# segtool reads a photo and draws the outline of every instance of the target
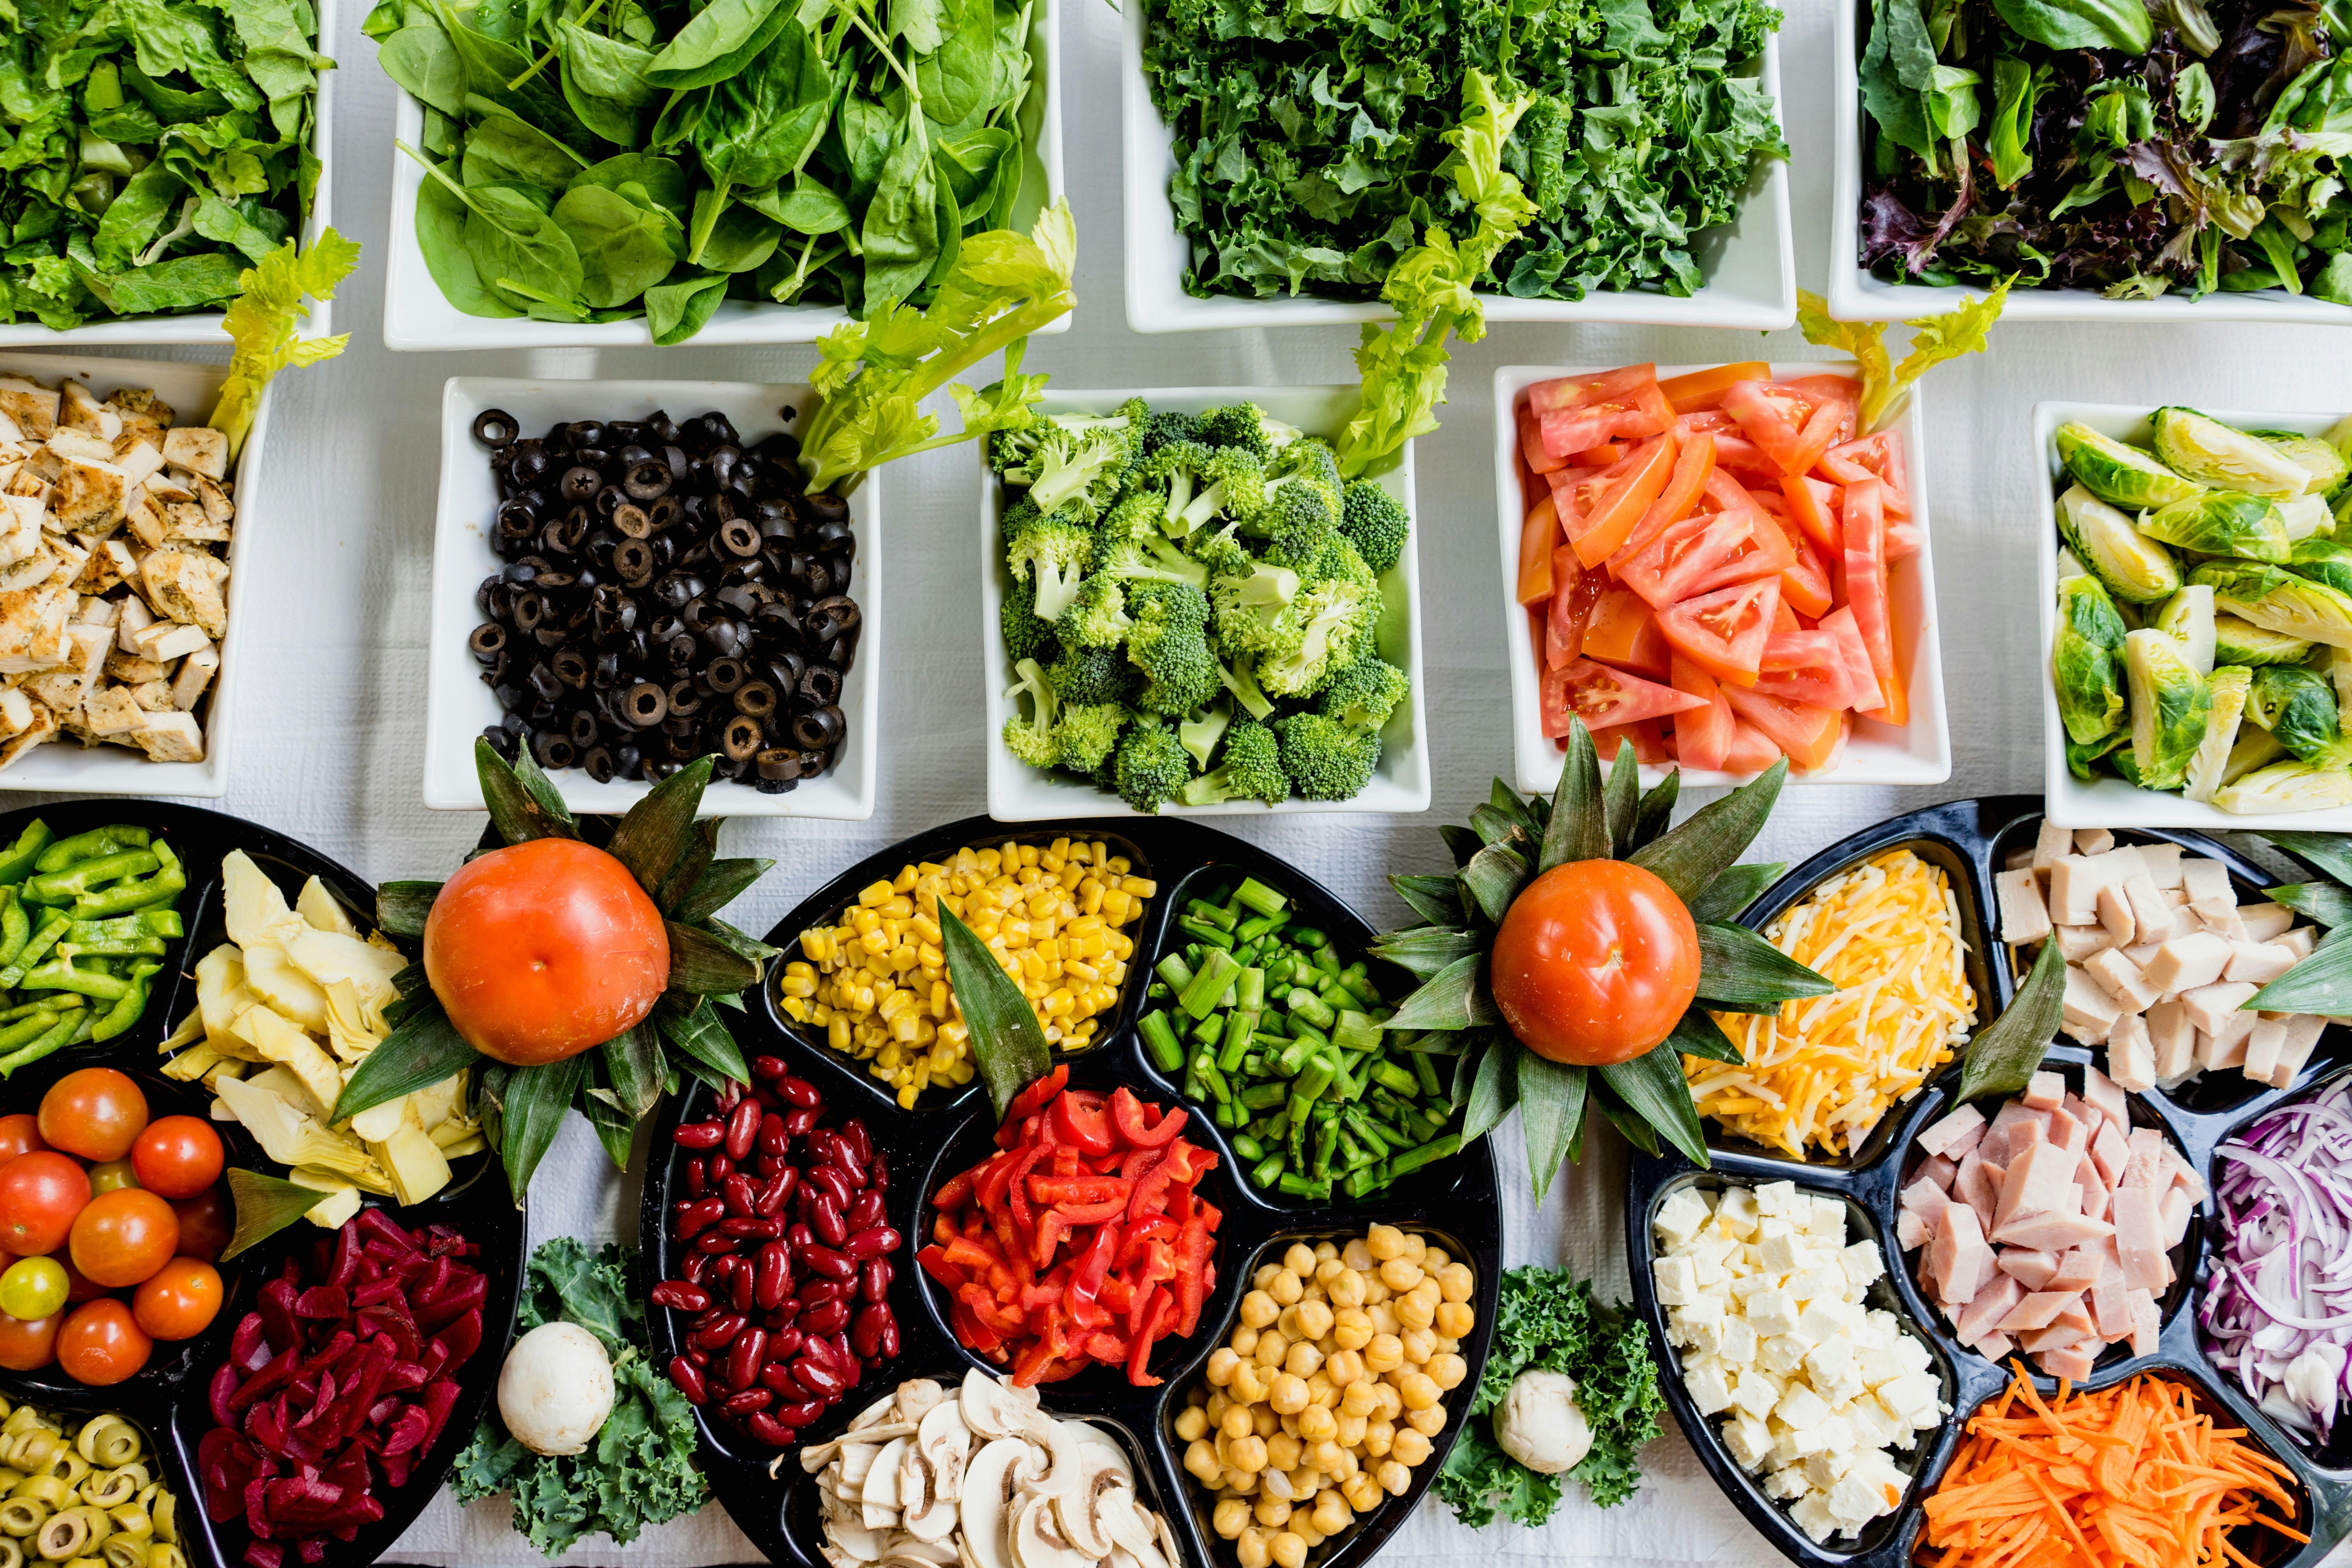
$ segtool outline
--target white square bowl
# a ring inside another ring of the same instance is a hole
[[[815,401],[806,384],[670,381],[533,380],[458,377],[445,383],[441,464],[433,572],[423,797],[427,808],[445,810],[483,810],[475,763],[474,740],[503,716],[467,645],[470,633],[484,618],[474,598],[481,581],[503,566],[489,540],[499,498],[488,450],[471,434],[476,416],[493,407],[512,415],[524,437],[539,437],[556,423],[592,418],[641,420],[662,409],[680,420],[713,410],[725,414],[749,442],[788,426],[779,408],[793,407],[803,424]],[[718,816],[787,816],[850,821],[870,819],[875,805],[882,625],[882,508],[874,475],[849,498],[849,521],[856,541],[852,596],[858,604],[863,632],[839,701],[849,728],[831,772],[782,794],[763,794],[746,784],[715,780],[703,797],[702,814]],[[576,766],[549,774],[574,813],[622,814],[650,792],[649,782],[616,779],[600,785]]]
[[[152,763],[137,751],[110,744],[85,748],[67,736],[36,748],[0,773],[0,790],[215,798],[227,793],[229,761],[247,661],[241,652],[247,625],[261,613],[246,588],[255,534],[266,529],[257,495],[277,387],[267,388],[233,473],[237,512],[228,552],[228,620],[219,648],[222,663],[200,713],[205,757],[195,763]],[[199,422],[210,410],[226,378],[226,365],[73,355],[0,353],[0,374],[24,375],[52,384],[68,376],[82,382],[100,399],[121,388],[154,390],[184,423]]]
[[[2171,793],[2139,788],[2116,776],[2103,774],[2089,784],[2075,778],[2066,765],[2063,729],[2050,667],[2055,634],[2058,539],[2055,524],[2056,499],[2068,483],[2054,447],[2054,432],[2064,424],[2076,421],[2119,440],[2143,437],[2156,405],[2042,402],[2034,408],[2035,468],[2042,504],[2037,521],[2039,563],[2038,658],[2042,714],[2046,817],[2065,827],[2195,828],[2210,832],[2284,829],[2334,832],[2352,831],[2352,806],[2298,813],[2239,815]],[[2322,435],[2343,412],[2252,412],[2208,409],[2211,416],[2236,426]]]
[[[1933,532],[1928,513],[1922,401],[1916,388],[1898,427],[1905,439],[1911,516],[1923,536],[1920,551],[1891,570],[1890,591],[1893,614],[1916,627],[1909,723],[1900,729],[1858,717],[1837,764],[1818,773],[1790,773],[1790,784],[1937,784],[1949,779],[1951,754],[1937,619]],[[1524,518],[1516,411],[1527,389],[1537,382],[1610,368],[1507,366],[1496,370],[1494,385],[1496,488],[1501,567],[1499,591],[1512,692],[1514,767],[1518,789],[1549,796],[1559,784],[1564,753],[1542,731],[1540,691],[1529,618],[1516,598],[1519,546]],[[1852,362],[1771,363],[1774,379],[1852,373]],[[1741,784],[1752,774],[1686,768],[1680,771],[1685,787]],[[1713,366],[1658,365],[1661,379]],[[1667,770],[1644,765],[1644,783],[1655,784]]]
[[[1832,90],[1835,121],[1828,304],[1834,320],[1890,321],[1922,317],[1958,308],[1964,297],[1985,292],[1982,283],[1952,288],[1888,284],[1859,264],[1859,211],[1862,180],[1862,120],[1858,65],[1861,39],[1853,0],[1836,0]],[[2016,289],[2011,292],[2000,313],[2004,321],[2088,321],[2145,322],[2253,321],[2352,326],[2352,309],[2276,289],[2242,293],[2215,293],[2198,300],[2168,295],[2150,300],[2110,300],[2089,289]]]
[[[1341,324],[1392,319],[1393,311],[1381,301],[1350,301],[1304,294],[1262,299],[1236,297],[1195,298],[1182,288],[1192,244],[1181,228],[1167,187],[1177,168],[1173,132],[1154,104],[1142,59],[1150,0],[1126,3],[1121,58],[1127,315],[1130,329],[1142,333]],[[1598,290],[1577,301],[1522,299],[1504,293],[1479,293],[1488,322],[1584,322],[1774,330],[1793,325],[1797,305],[1787,162],[1776,159],[1754,174],[1738,218],[1701,235],[1696,249],[1706,283],[1689,298],[1646,290]],[[1778,103],[1780,98],[1777,33],[1766,34],[1758,74],[1761,89]]]
[[[1381,763],[1364,789],[1346,802],[1318,802],[1293,796],[1273,806],[1242,799],[1206,806],[1162,805],[1160,815],[1195,816],[1336,814],[1412,814],[1430,808],[1431,786],[1423,663],[1417,543],[1429,520],[1415,509],[1412,442],[1406,443],[1400,464],[1377,480],[1402,502],[1412,522],[1405,550],[1381,582],[1384,605],[1377,627],[1377,652],[1408,676],[1409,694],[1383,728]],[[1074,816],[1118,817],[1141,816],[1118,795],[1060,770],[1037,770],[1013,756],[1001,737],[1011,710],[1005,696],[1015,681],[1000,631],[1002,604],[1012,584],[999,535],[1001,481],[987,465],[984,445],[974,459],[978,479],[989,815],[1002,822],[1023,822]],[[1194,413],[1243,401],[1255,401],[1269,416],[1318,436],[1336,432],[1356,405],[1360,388],[1351,384],[1268,387],[1193,388],[1101,391],[1051,390],[1037,406],[1041,414],[1107,415],[1129,397],[1143,397],[1154,409]]]
[[[0,346],[52,349],[195,344],[227,346],[221,310],[97,321],[60,332],[33,321],[0,324]],[[300,244],[307,248],[331,222],[336,69],[319,70],[310,142],[319,169],[311,209],[300,233]],[[324,53],[336,42],[340,0],[316,0],[319,52]],[[305,339],[331,334],[332,301],[313,300],[299,335]]]
[[[393,170],[383,340],[394,352],[577,346],[608,348],[656,346],[644,316],[615,322],[551,322],[521,318],[485,318],[464,314],[449,303],[430,274],[416,237],[415,216],[418,190],[426,174],[415,160],[395,146],[389,151]],[[1059,0],[1044,0],[1032,20],[1028,48],[1032,62],[1032,91],[1019,117],[1029,144],[1016,215],[1040,210],[1065,194],[1057,24]],[[780,304],[726,299],[707,324],[680,348],[813,342],[850,318],[837,304]],[[415,100],[395,88],[394,137],[413,148],[421,146],[425,110]],[[1071,317],[1067,314],[1038,331],[1045,335],[1067,331]],[[1031,220],[1017,215],[1014,226],[1025,230]]]

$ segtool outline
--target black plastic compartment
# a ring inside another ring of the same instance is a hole
[[[1650,1219],[1666,1192],[1692,1178],[1696,1169],[1675,1153],[1634,1157],[1629,1181],[1627,1240],[1636,1303],[1650,1323],[1668,1403],[1704,1465],[1727,1496],[1784,1556],[1806,1568],[1897,1568],[1907,1562],[1925,1524],[1921,1503],[1940,1480],[1975,1410],[2009,1384],[2011,1373],[1957,1343],[1941,1316],[1919,1296],[1906,1255],[1893,1247],[1897,1197],[1916,1133],[1946,1110],[1959,1075],[1957,1060],[1873,1131],[1852,1161],[1800,1162],[1709,1132],[1714,1184],[1792,1180],[1802,1189],[1843,1196],[1862,1210],[1885,1255],[1898,1313],[1943,1369],[1954,1414],[1940,1433],[1919,1435],[1923,1457],[1903,1508],[1867,1527],[1858,1540],[1816,1546],[1732,1459],[1715,1429],[1720,1417],[1700,1417],[1685,1387],[1650,1271],[1656,1249]],[[2352,1421],[2343,1422],[2328,1452],[2315,1455],[2248,1401],[2232,1378],[2212,1368],[2199,1342],[2195,1309],[2210,1272],[2211,1208],[2208,1199],[2172,1256],[2178,1279],[2160,1304],[2163,1328],[2156,1354],[2134,1357],[2126,1343],[2109,1347],[2083,1387],[2098,1388],[2147,1371],[2185,1382],[2224,1419],[2245,1427],[2301,1483],[2300,1512],[2293,1526],[2313,1538],[2304,1546],[2276,1536],[2252,1536],[2239,1546],[2266,1568],[2311,1568],[2352,1530]],[[2011,850],[2032,846],[2042,814],[2040,796],[2008,796],[1951,802],[1884,821],[1823,850],[1792,870],[1738,918],[1752,929],[1760,927],[1836,872],[1892,847],[1910,847],[1940,865],[1954,880],[1981,1028],[2009,1005],[2020,978],[1997,936],[1993,879]],[[2260,1113],[2333,1076],[2347,1057],[2347,1031],[2330,1028],[2292,1087],[2274,1090],[2228,1070],[2131,1098],[2135,1125],[2158,1125],[2213,1187],[2213,1149]],[[2242,897],[2258,893],[2274,879],[2226,846],[2196,832],[2119,832],[2118,842],[2167,842],[2228,864]],[[2081,1067],[2103,1060],[2101,1048],[2078,1047],[2062,1034],[2046,1060],[2079,1088]],[[2057,1384],[2027,1363],[2036,1386],[2049,1394]]]
[[[1224,1342],[1251,1274],[1269,1245],[1355,1234],[1379,1222],[1433,1234],[1477,1271],[1477,1325],[1462,1348],[1469,1373],[1447,1399],[1450,1420],[1405,1495],[1389,1500],[1314,1562],[1313,1568],[1355,1568],[1375,1553],[1420,1503],[1445,1461],[1488,1353],[1500,1279],[1498,1187],[1494,1159],[1485,1141],[1361,1202],[1308,1207],[1250,1189],[1224,1132],[1153,1068],[1133,1026],[1154,963],[1169,940],[1181,886],[1203,868],[1231,868],[1288,893],[1348,955],[1360,955],[1377,933],[1313,880],[1250,844],[1181,818],[1004,825],[982,816],[939,826],[869,857],[815,890],[765,937],[796,954],[799,931],[834,920],[861,889],[912,862],[940,859],[965,845],[1102,838],[1159,884],[1143,919],[1131,927],[1137,947],[1113,1026],[1090,1051],[1066,1057],[1074,1086],[1126,1086],[1163,1105],[1184,1104],[1192,1113],[1184,1136],[1216,1152],[1220,1163],[1201,1189],[1223,1212],[1215,1247],[1219,1275],[1191,1340],[1160,1344],[1150,1366],[1160,1385],[1133,1389],[1116,1370],[1099,1367],[1041,1390],[1048,1411],[1105,1425],[1128,1450],[1190,1563],[1232,1568],[1234,1551],[1210,1531],[1202,1490],[1181,1467],[1171,1424],[1210,1352]],[[995,1123],[981,1084],[925,1095],[908,1111],[856,1063],[782,1017],[772,983],[748,1016],[728,1020],[747,1056],[777,1055],[825,1094],[828,1121],[861,1118],[890,1166],[886,1215],[903,1237],[889,1297],[902,1336],[897,1360],[868,1367],[859,1385],[806,1435],[820,1443],[841,1434],[858,1411],[908,1377],[929,1376],[951,1385],[967,1369],[1003,1370],[958,1344],[913,1255],[929,1239],[929,1194],[978,1156]],[[748,1536],[774,1563],[822,1568],[813,1493],[792,1449],[771,1478],[778,1452],[730,1437],[698,1413],[711,1490]],[[649,1281],[670,1276],[667,1205],[683,1154],[669,1136],[680,1122],[709,1115],[711,1091],[698,1087],[667,1102],[655,1126],[655,1155],[640,1206],[640,1240]],[[649,1311],[652,1354],[664,1366],[677,1351],[676,1313]]]
[[[58,1052],[0,1087],[0,1113],[34,1110],[46,1089],[68,1071],[92,1065],[121,1068],[139,1081],[153,1112],[204,1113],[211,1097],[200,1086],[163,1078],[157,1047],[177,1020],[194,1006],[194,963],[224,938],[220,907],[219,862],[231,850],[242,849],[274,878],[291,902],[305,879],[315,874],[359,920],[371,919],[373,888],[340,863],[264,826],[201,808],[142,798],[76,800],[0,814],[0,841],[11,842],[37,816],[61,837],[118,821],[147,826],[172,843],[186,868],[190,887],[178,902],[190,937],[170,944],[145,1013],[136,1026],[112,1041]],[[253,1295],[289,1256],[331,1234],[299,1222],[222,1268],[225,1304],[210,1328],[175,1354],[161,1343],[143,1372],[112,1388],[85,1388],[57,1373],[0,1373],[0,1394],[63,1414],[121,1413],[146,1431],[164,1480],[179,1499],[178,1529],[194,1568],[241,1568],[249,1539],[242,1517],[216,1525],[207,1518],[195,1470],[197,1445],[213,1424],[206,1389]],[[439,1222],[457,1230],[479,1248],[471,1263],[488,1277],[483,1344],[456,1376],[462,1392],[444,1430],[402,1488],[378,1490],[385,1517],[331,1548],[331,1562],[357,1565],[373,1562],[386,1552],[437,1493],[490,1400],[512,1333],[527,1245],[524,1211],[509,1196],[491,1154],[457,1161],[449,1187],[425,1203],[406,1209],[370,1196],[410,1228]],[[227,1146],[229,1163],[278,1173],[238,1124],[214,1122]]]

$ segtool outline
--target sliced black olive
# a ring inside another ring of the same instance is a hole
[[[529,632],[536,630],[548,616],[548,603],[537,591],[526,591],[517,594],[513,606],[513,616],[516,626],[522,631]]]
[[[649,457],[630,466],[622,482],[628,498],[643,502],[667,495],[675,480],[670,465],[661,458]]]
[[[730,695],[742,686],[749,676],[741,661],[736,658],[724,657],[712,660],[706,669],[704,678],[710,690],[720,695]]]
[[[634,742],[625,742],[614,748],[613,756],[616,774],[623,779],[634,780],[642,776],[642,763],[639,749]]]
[[[557,650],[546,666],[562,685],[573,690],[585,689],[592,671],[590,660],[583,650],[574,647],[567,647]]]
[[[627,538],[615,544],[612,557],[613,569],[625,582],[633,585],[641,585],[649,581],[657,568],[656,552],[651,542],[641,538]]]
[[[568,733],[574,744],[584,750],[596,744],[600,737],[600,727],[593,710],[583,708],[573,710],[569,720]]]
[[[693,679],[682,679],[669,685],[667,693],[669,711],[673,717],[685,717],[690,719],[700,712],[704,705],[704,698]]]
[[[492,621],[478,626],[469,639],[469,647],[478,661],[487,666],[494,664],[507,646],[507,634],[504,627]]]
[[[812,664],[803,673],[800,685],[800,697],[816,707],[838,703],[844,678],[839,670],[828,665]]]
[[[759,721],[746,715],[739,715],[727,723],[722,732],[721,748],[728,758],[739,761],[751,758],[761,750],[763,737],[762,727]]]
[[[723,523],[719,531],[719,543],[727,552],[739,558],[747,558],[758,555],[761,547],[761,537],[754,524],[746,518],[737,517]]]
[[[649,681],[643,681],[629,689],[622,699],[621,716],[625,722],[641,729],[658,725],[667,715],[667,701],[664,689]]]
[[[667,759],[677,763],[691,762],[704,752],[699,736],[690,731],[687,733],[678,735],[664,734],[663,748]]]
[[[563,475],[558,491],[567,502],[583,503],[593,498],[603,483],[602,477],[595,468],[583,465],[570,468]]]
[[[724,608],[707,595],[698,595],[680,608],[679,619],[686,631],[700,635],[715,621],[723,618]]]
[[[753,778],[751,760],[722,757],[713,764],[714,776],[731,782],[746,782]]]
[[[761,752],[756,758],[757,770],[761,780],[772,782],[789,782],[797,780],[800,775],[800,755],[798,750],[791,748],[777,748]]]
[[[593,781],[601,784],[612,782],[616,771],[614,757],[610,750],[603,746],[594,746],[585,751],[581,759],[581,764]]]
[[[536,534],[541,525],[540,509],[530,500],[519,496],[503,502],[495,515],[496,525],[501,537],[512,540],[527,539]]]
[[[472,434],[476,439],[496,448],[509,447],[520,436],[520,426],[512,416],[501,409],[489,409],[478,414],[472,425]]]
[[[808,495],[803,501],[803,513],[822,522],[829,520],[845,521],[848,515],[848,506],[845,500],[828,492]]]
[[[815,549],[830,554],[855,553],[856,537],[845,520],[824,520],[808,535]]]
[[[702,632],[702,640],[714,655],[722,657],[738,655],[744,651],[750,639],[744,623],[720,617],[709,623]]]
[[[541,663],[532,665],[526,678],[527,683],[534,693],[543,700],[551,702],[557,700],[562,694],[563,685],[549,664]]]
[[[832,705],[824,705],[813,709],[796,718],[792,728],[794,740],[804,748],[814,750],[826,749],[838,742],[846,732],[845,720],[839,708]]]
[[[650,513],[643,507],[631,502],[624,504],[614,509],[611,520],[614,526],[623,536],[633,540],[645,540],[654,531],[654,524]]]
[[[856,633],[860,624],[860,613],[855,602],[845,596],[836,595],[819,600],[809,607],[803,621],[805,637],[812,641],[824,643]]]
[[[514,735],[501,725],[491,725],[484,729],[481,738],[488,741],[502,758],[510,763],[514,760],[516,747]]]
[[[731,697],[737,711],[753,718],[764,720],[775,711],[779,700],[779,693],[774,686],[763,680],[752,680],[737,689]]]

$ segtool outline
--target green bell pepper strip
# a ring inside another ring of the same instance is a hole
[[[71,921],[62,911],[50,910],[47,913],[42,923],[13,960],[4,968],[0,968],[0,991],[14,989],[20,985],[32,967],[39,963],[69,929]]]
[[[78,942],[71,940],[69,931],[68,939],[59,941],[56,949],[58,953],[79,956],[109,957],[161,957],[166,950],[163,939],[150,937]]]
[[[176,909],[154,909],[110,920],[76,920],[65,941],[77,943],[147,939],[176,939],[184,935],[184,923]]]
[[[167,842],[153,845],[153,855],[162,864],[153,875],[98,892],[82,894],[75,900],[70,913],[76,920],[99,920],[168,904],[186,889],[185,870]]]
[[[0,1079],[5,1079],[18,1068],[38,1060],[73,1042],[80,1028],[88,1024],[89,1014],[85,1008],[59,1017],[47,1030],[6,1056],[0,1058]]]
[[[68,869],[79,863],[124,851],[149,847],[152,835],[144,827],[117,824],[91,829],[49,844],[37,858],[34,869],[41,873],[54,873]]]
[[[0,965],[12,963],[22,951],[31,933],[30,918],[14,885],[0,887]]]
[[[94,1025],[91,1036],[92,1041],[102,1041],[115,1037],[135,1025],[142,1015],[149,998],[149,984],[151,977],[161,971],[161,964],[143,963],[133,966],[125,994],[116,1001]]]
[[[132,984],[128,979],[95,971],[77,968],[70,956],[60,955],[27,973],[21,983],[21,989],[70,991],[101,1001],[115,1002],[131,992]]]
[[[160,863],[156,855],[146,848],[129,849],[80,860],[61,870],[36,875],[24,884],[25,897],[45,904],[67,904],[107,883],[155,871]]]
[[[26,826],[14,846],[0,854],[0,883],[14,884],[20,882],[34,871],[39,856],[52,841],[53,834],[44,822],[37,819]]]

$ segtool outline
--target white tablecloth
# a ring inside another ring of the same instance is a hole
[[[299,837],[373,879],[441,874],[474,840],[480,817],[429,813],[418,804],[440,384],[450,374],[799,380],[814,360],[810,348],[391,353],[381,345],[382,279],[394,92],[349,5],[332,50],[341,64],[336,226],[367,248],[336,310],[352,342],[342,358],[283,384],[259,501],[269,542],[238,589],[250,660],[236,775],[222,807]],[[2217,323],[2191,328],[2012,326],[1996,331],[1993,352],[1939,370],[1928,380],[1930,495],[1955,770],[1938,789],[1794,786],[1751,857],[1796,860],[1883,816],[1955,796],[2040,789],[2040,713],[2034,643],[2031,405],[2043,397],[2336,411],[2352,405],[2352,333]],[[1493,515],[1489,378],[1502,363],[1611,364],[1806,357],[1796,332],[1504,326],[1455,356],[1444,431],[1418,445],[1421,555],[1435,808],[1424,817],[1222,818],[1385,924],[1403,916],[1384,875],[1448,868],[1434,825],[1461,820],[1508,763],[1508,706]],[[876,816],[864,825],[745,821],[728,828],[727,852],[773,857],[778,869],[729,914],[757,931],[845,865],[920,828],[985,811],[970,454],[950,448],[887,469],[893,602],[883,647],[883,773]],[[1078,311],[1068,334],[1034,340],[1026,364],[1073,388],[1351,381],[1352,329],[1144,337],[1126,328],[1118,163],[1118,16],[1097,0],[1063,5],[1064,124],[1080,242]],[[1474,1535],[1433,1501],[1392,1540],[1382,1563],[1402,1568],[1492,1554],[1558,1563],[1765,1563],[1778,1559],[1703,1474],[1678,1432],[1647,1449],[1641,1494],[1603,1513],[1576,1495],[1539,1533],[1505,1525]],[[1500,1131],[1507,1263],[1567,1265],[1622,1294],[1622,1147],[1609,1138],[1534,1211],[1514,1121]],[[1827,274],[1832,0],[1793,0],[1781,41],[1800,279],[1818,290]],[[534,1184],[533,1234],[615,1237],[633,1229],[635,1194],[574,1118]],[[393,1552],[394,1561],[490,1568],[542,1561],[508,1526],[503,1500],[459,1510],[445,1495]],[[753,1560],[751,1547],[716,1507],[618,1548],[598,1537],[565,1561],[692,1568]]]

